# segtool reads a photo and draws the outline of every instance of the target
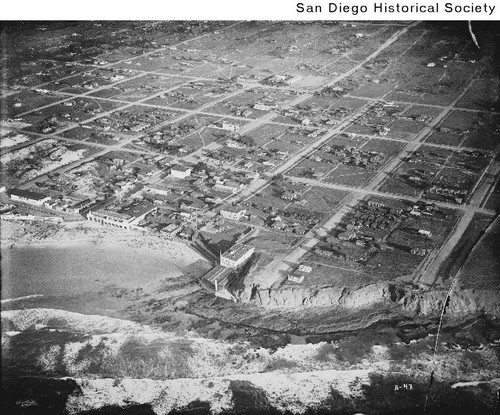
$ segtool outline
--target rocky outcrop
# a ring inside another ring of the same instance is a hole
[[[390,303],[400,305],[404,310],[414,312],[418,314],[433,314],[440,313],[447,295],[447,289],[438,289],[422,290],[410,285],[396,284],[384,282],[358,287],[340,287],[336,286],[318,287],[284,287],[277,289],[259,290],[253,293],[252,298],[241,298],[246,302],[252,302],[265,307],[283,307],[294,308],[304,306],[336,306],[346,309],[357,309],[374,305],[380,303]],[[500,290],[476,290],[456,288],[453,292],[447,310],[449,314],[460,315],[471,313],[484,312],[495,315],[500,315]]]

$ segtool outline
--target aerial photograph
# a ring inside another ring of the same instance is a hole
[[[0,21],[0,71],[1,409],[6,415],[393,415],[500,414],[500,56],[500,25],[496,22],[435,21],[86,21]]]

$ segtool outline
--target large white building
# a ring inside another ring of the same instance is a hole
[[[157,207],[153,203],[143,200],[145,201],[140,201],[134,202],[116,212],[104,209],[90,210],[87,214],[87,219],[104,225],[112,226],[127,229],[137,229],[137,224],[145,218],[149,214],[157,211]]]
[[[234,246],[225,252],[220,255],[220,265],[225,267],[234,269],[238,268],[244,264],[251,257],[255,250],[255,248],[251,246],[242,244],[235,244]]]
[[[223,207],[220,211],[220,215],[224,218],[234,220],[239,220],[244,216],[246,212],[246,208],[242,207],[234,206],[236,207],[230,206],[225,206],[227,207]]]
[[[173,177],[182,179],[186,178],[190,176],[192,171],[192,168],[178,165],[179,166],[175,166],[171,167],[170,174]]]

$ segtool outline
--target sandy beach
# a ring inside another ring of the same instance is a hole
[[[2,248],[9,248],[13,246],[42,246],[67,247],[71,245],[77,245],[124,246],[144,250],[149,250],[150,252],[159,251],[167,257],[174,261],[179,261],[180,264],[187,265],[203,258],[202,256],[182,242],[167,239],[156,234],[142,234],[137,231],[132,231],[116,228],[108,228],[90,221],[66,222],[60,224],[36,222],[32,223],[1,220],[1,229],[0,242]]]
[[[144,235],[136,232],[118,229],[109,229],[90,222],[74,222],[59,224],[34,223],[2,221],[2,299],[39,295],[66,298],[102,293],[103,291],[138,290],[143,293],[152,292],[168,279],[182,277],[190,265],[204,260],[199,254],[181,242],[164,239],[156,235]]]

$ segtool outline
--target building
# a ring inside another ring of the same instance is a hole
[[[161,230],[167,238],[167,239],[171,239],[175,236],[180,232],[182,228],[174,223],[172,223],[168,225]]]
[[[232,140],[227,140],[226,145],[226,146],[230,148],[241,149],[245,149],[247,146],[245,144]]]
[[[17,189],[13,189],[9,191],[10,197],[13,201],[21,202],[37,206],[41,206],[50,201],[50,197],[43,194],[26,190]]]
[[[300,266],[299,264],[298,270],[302,272],[309,273],[312,271],[312,267],[310,266],[306,266],[308,265],[301,264]]]
[[[255,248],[251,246],[242,244],[235,244],[234,246],[225,252],[220,255],[220,265],[224,267],[236,269],[243,265],[251,257],[255,250]]]
[[[302,275],[290,274],[287,276],[287,280],[294,283],[300,284],[304,281],[305,277],[305,275]]]
[[[230,288],[235,279],[235,274],[233,270],[222,266],[217,266],[210,271],[201,279],[200,283],[207,289],[214,292],[215,296],[236,302],[236,298],[231,292]]]
[[[219,182],[215,184],[214,189],[223,192],[228,192],[234,194],[238,193],[243,187],[243,184],[234,182],[235,181],[227,181],[223,182]]]
[[[99,223],[102,225],[112,226],[121,228],[125,229],[129,229],[132,227],[131,222],[131,218],[127,215],[125,215],[103,209],[100,209],[96,211],[92,211],[92,210],[87,213],[87,219],[91,221]]]
[[[430,238],[432,237],[432,232],[428,230],[421,229],[419,230],[418,231],[419,234],[427,237]]]
[[[130,130],[134,132],[141,132],[148,128],[151,125],[145,122],[142,122],[138,124],[131,127]]]
[[[234,220],[240,220],[245,214],[246,213],[246,209],[242,207],[234,206],[229,206],[222,208],[220,211],[220,215],[224,218]]]
[[[137,228],[137,224],[149,214],[156,211],[157,207],[151,202],[145,200],[134,202],[124,207],[117,212],[104,209],[99,209],[95,211],[90,210],[87,214],[87,219],[101,224],[126,229],[130,229]]]
[[[138,201],[135,201],[124,207],[118,212],[121,214],[127,215],[131,217],[133,223],[137,223],[144,219],[148,214],[152,213],[157,211],[157,206],[153,203],[147,200],[142,200]]]
[[[222,121],[222,129],[234,132],[238,131],[240,128],[240,126],[236,124],[229,123],[224,121],[223,123]]]
[[[258,103],[254,104],[253,108],[257,110],[266,111],[270,111],[274,108],[272,106],[265,104],[261,103]]]
[[[185,166],[177,165],[179,166],[175,166],[171,167],[170,175],[173,177],[182,179],[186,178],[190,176],[193,169]]]
[[[370,200],[367,202],[368,206],[375,207],[385,207],[385,204],[381,202],[374,200]]]
[[[77,202],[71,205],[67,208],[68,211],[79,214],[80,213],[89,208],[94,204],[95,204],[95,200],[89,199],[85,199],[85,200]]]

